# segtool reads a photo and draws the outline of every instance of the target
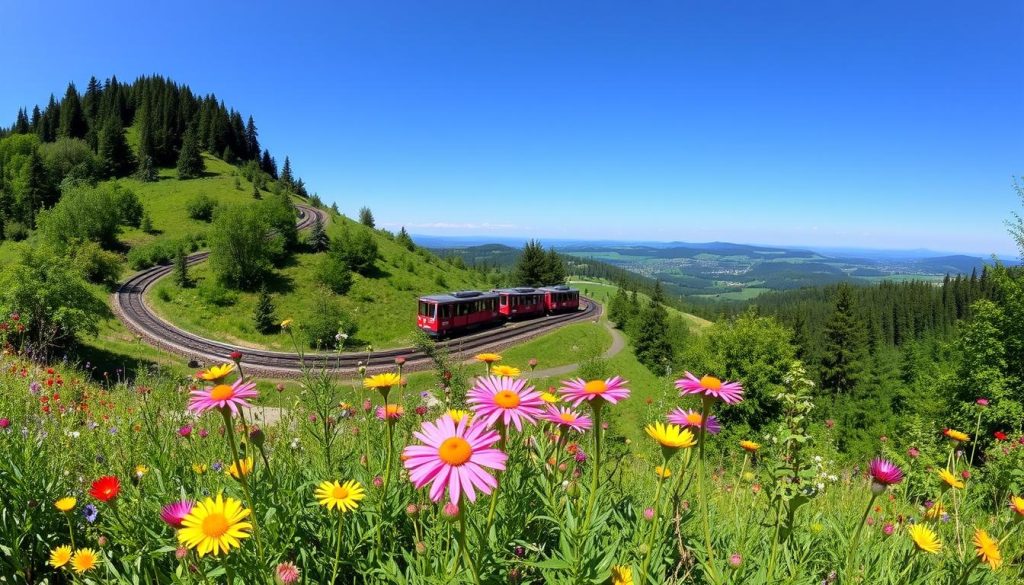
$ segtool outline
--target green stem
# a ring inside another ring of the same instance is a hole
[[[776,516],[775,521],[775,526],[772,538],[772,543],[769,560],[768,568],[766,574],[766,578],[767,582],[772,582],[775,564],[777,559],[778,546],[781,521],[781,509],[777,501],[775,507]]]
[[[489,538],[489,532],[492,526],[497,504],[498,496],[501,485],[501,479],[502,475],[500,471],[496,473],[497,484],[491,495],[491,498],[484,536],[485,539]],[[497,426],[500,437],[499,444],[499,449],[505,451],[507,429],[503,421],[499,420]]]
[[[330,582],[333,585],[336,581],[337,574],[340,558],[342,537],[343,535],[343,512],[339,510],[338,525],[338,529],[336,547],[332,572],[332,576]]]
[[[73,530],[69,515],[66,513],[64,513],[67,523],[69,531],[69,535],[72,548],[76,548],[73,534]]]
[[[705,489],[705,474],[706,468],[705,459],[706,425],[710,409],[710,399],[704,396],[702,407],[702,422],[699,435],[699,456],[698,489],[701,500],[703,525],[707,552],[707,563],[709,575],[709,580],[713,583],[719,582],[715,565],[714,553],[710,527],[708,498]]]
[[[472,573],[474,579],[474,583],[478,585],[480,584],[479,574],[466,545],[465,509],[463,508],[461,499],[460,497],[459,516],[459,544],[466,562]]]
[[[228,409],[222,409],[221,412],[224,418],[225,426],[228,440],[232,454],[234,464],[239,473],[239,480],[242,486],[245,497],[251,513],[250,519],[253,527],[253,535],[256,542],[262,569],[265,564],[265,558],[260,536],[255,508],[248,482],[247,474],[243,472],[243,464],[240,459],[234,433],[233,425]]]
[[[601,460],[601,437],[602,433],[601,422],[601,415],[603,403],[601,398],[596,398],[591,404],[594,414],[594,466],[592,472],[592,477],[591,488],[584,526],[589,529],[596,500],[599,483],[599,479]]]
[[[852,540],[850,548],[847,554],[844,583],[851,583],[854,560],[856,551],[862,531],[874,502],[878,495],[872,491],[872,496],[869,501]]]
[[[982,416],[982,412],[980,406],[979,409],[975,431],[972,443],[972,449],[970,458],[969,465],[973,467],[975,453],[978,441],[978,434],[980,431],[980,424]]]
[[[386,464],[383,488],[384,488],[384,493],[386,494],[389,483],[392,465],[393,451],[393,424],[389,419],[386,423],[386,437],[387,443],[386,460]],[[384,408],[385,418],[387,418],[388,400],[388,393],[383,393],[384,401]]]
[[[650,533],[648,538],[647,549],[640,573],[642,577],[648,581],[651,581],[647,571],[653,551],[653,547],[655,536],[657,532],[660,518],[660,501],[662,486],[666,480],[659,478],[656,489],[654,508],[654,516]],[[663,469],[668,469],[668,459],[666,458],[663,464]]]

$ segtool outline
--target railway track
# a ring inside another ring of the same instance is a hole
[[[203,364],[225,361],[231,352],[238,351],[245,355],[244,362],[248,372],[275,377],[293,377],[299,375],[304,367],[323,368],[339,373],[353,373],[362,363],[370,372],[393,368],[395,357],[403,356],[407,359],[404,370],[428,369],[432,364],[427,356],[410,347],[384,350],[368,354],[364,352],[292,353],[242,347],[205,338],[177,327],[158,316],[145,302],[145,291],[174,270],[172,265],[159,265],[140,271],[129,278],[112,294],[112,304],[115,313],[128,328],[152,345]],[[495,350],[535,337],[569,323],[598,318],[602,307],[589,299],[581,298],[581,309],[575,312],[548,316],[521,322],[511,323],[440,342],[439,346],[446,347],[453,356],[467,358],[482,351]],[[299,204],[297,226],[301,229],[311,227],[318,216],[324,224],[329,220],[326,211]],[[199,252],[189,255],[186,262],[191,266],[207,260],[209,252]]]

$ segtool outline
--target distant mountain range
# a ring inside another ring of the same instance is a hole
[[[917,280],[940,281],[947,275],[969,274],[991,264],[993,260],[977,256],[920,250],[876,250],[841,248],[822,250],[752,245],[723,242],[695,243],[673,242],[602,242],[570,240],[544,240],[561,253],[576,257],[582,262],[592,259],[618,266],[640,275],[671,283],[684,295],[737,300],[747,299],[769,290],[780,290],[828,284],[844,280],[867,283],[883,280]],[[459,256],[468,264],[511,265],[514,261],[524,240],[511,238],[479,244],[476,237],[450,238],[431,236],[416,236],[417,243],[434,249],[442,255]],[[1020,263],[1007,260],[1006,264],[1015,265]]]

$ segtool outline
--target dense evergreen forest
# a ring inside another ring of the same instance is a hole
[[[60,100],[51,94],[46,105],[20,109],[11,127],[0,129],[0,204],[0,235],[8,239],[24,239],[35,226],[39,211],[54,206],[66,182],[102,180],[132,175],[143,180],[155,180],[157,167],[177,167],[180,178],[200,176],[203,171],[202,151],[209,152],[232,164],[244,165],[251,176],[256,169],[273,179],[282,179],[298,196],[308,195],[302,179],[293,176],[289,159],[279,171],[277,160],[260,144],[254,119],[224,105],[214,94],[196,95],[189,87],[159,76],[148,76],[126,85],[113,77],[101,82],[93,76],[82,93],[71,82]],[[125,128],[132,128],[134,140],[130,141]]]

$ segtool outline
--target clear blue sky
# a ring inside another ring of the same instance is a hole
[[[2,0],[0,23],[0,115],[11,124],[17,108],[44,101],[73,79],[82,89],[91,74],[128,80],[145,73],[164,73],[202,93],[211,92],[257,120],[262,140],[282,162],[286,153],[309,186],[349,215],[369,204],[381,225],[423,233],[707,241],[935,249],[1010,255],[1015,249],[1002,223],[1019,206],[1010,178],[1024,173],[1024,4],[1016,0],[984,2],[708,1],[328,2],[49,2],[44,5]]]

